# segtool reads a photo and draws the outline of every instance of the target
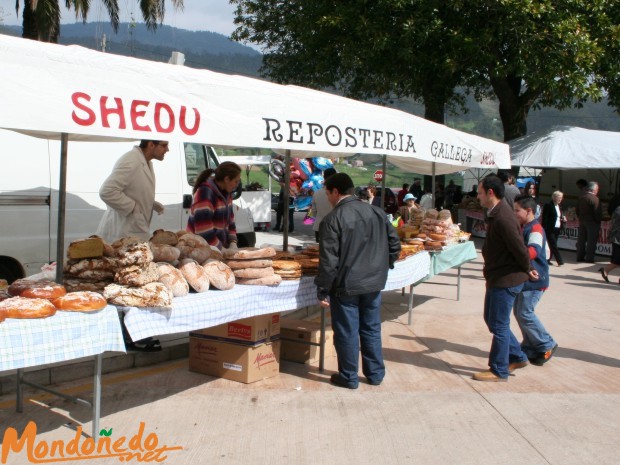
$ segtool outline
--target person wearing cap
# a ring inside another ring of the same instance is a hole
[[[404,223],[408,224],[410,217],[410,212],[412,208],[416,209],[417,207],[415,203],[416,199],[414,195],[408,192],[403,198],[404,205],[399,208],[399,213]]]

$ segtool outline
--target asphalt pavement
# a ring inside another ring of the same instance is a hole
[[[190,372],[185,359],[105,375],[102,398],[101,426],[113,441],[125,438],[146,453],[152,449],[164,463],[177,465],[360,464],[585,465],[618,464],[620,455],[620,315],[618,275],[607,285],[596,270],[607,258],[597,257],[598,264],[575,263],[575,253],[565,252],[566,265],[551,268],[551,285],[536,309],[539,316],[560,346],[555,355],[544,367],[530,366],[515,371],[506,383],[484,383],[471,379],[473,373],[486,369],[491,337],[482,319],[483,285],[481,256],[462,267],[461,300],[456,300],[456,270],[451,270],[416,287],[413,325],[407,325],[407,297],[397,290],[383,293],[382,332],[387,374],[382,386],[361,385],[356,391],[330,386],[329,377],[336,370],[336,358],[328,357],[324,374],[315,366],[282,361],[279,376],[247,385]],[[29,421],[36,421],[38,451],[44,453],[46,444],[75,441],[78,425],[90,433],[90,410],[44,393],[30,392],[23,413],[15,413],[13,395],[0,396],[0,432],[11,426],[21,432]],[[64,392],[88,396],[91,379],[87,378],[54,386]],[[304,214],[298,213],[291,243],[314,241],[311,228],[300,224]],[[18,465],[35,462],[24,452],[10,452],[6,463]],[[86,454],[72,463],[120,463],[117,455],[94,460]],[[279,240],[276,232],[259,233],[259,243]],[[515,321],[512,330],[520,337]]]

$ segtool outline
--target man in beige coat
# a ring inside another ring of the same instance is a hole
[[[98,227],[97,234],[106,241],[111,243],[122,237],[135,236],[147,241],[150,236],[150,222],[154,211],[162,215],[164,208],[160,203],[155,201],[155,176],[152,164],[153,159],[162,161],[168,150],[168,141],[141,140],[140,144],[122,156],[115,165],[111,174],[104,182],[99,191],[100,197],[108,207]]]

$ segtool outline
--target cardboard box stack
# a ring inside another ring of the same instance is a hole
[[[281,359],[294,362],[308,364],[314,363],[319,361],[320,353],[320,346],[308,345],[307,342],[319,343],[320,339],[320,323],[316,322],[289,318],[282,318],[281,322],[280,338],[281,336]],[[327,325],[325,335],[325,358],[334,357],[333,334],[331,327]],[[301,342],[294,342],[286,339],[292,339]]]
[[[196,372],[245,383],[250,383],[274,376],[279,375],[280,347],[280,313],[275,313],[235,321],[202,330],[190,332],[189,353],[189,370]]]

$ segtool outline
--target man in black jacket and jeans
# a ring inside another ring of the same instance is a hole
[[[352,180],[347,174],[337,173],[325,180],[325,188],[328,200],[335,207],[323,220],[320,226],[320,255],[319,272],[315,280],[320,306],[331,308],[334,343],[337,355],[339,373],[331,376],[331,384],[356,390],[359,384],[358,361],[361,341],[362,371],[370,384],[379,385],[385,376],[385,367],[382,354],[380,309],[381,305],[381,291],[385,286],[389,269],[393,267],[401,248],[397,233],[381,209],[360,201],[353,195],[354,187]]]

